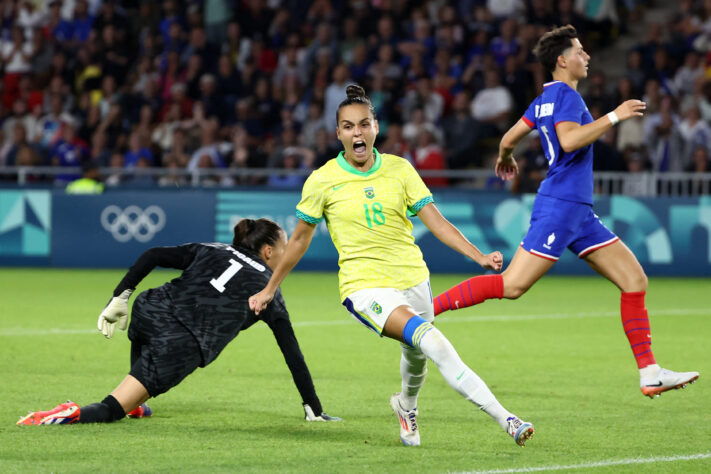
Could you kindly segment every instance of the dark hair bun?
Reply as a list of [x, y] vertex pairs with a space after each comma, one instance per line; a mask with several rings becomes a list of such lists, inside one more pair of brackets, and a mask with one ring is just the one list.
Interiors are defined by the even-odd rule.
[[235, 238], [240, 241], [245, 239], [253, 230], [256, 222], [252, 219], [243, 219], [237, 223], [234, 229]]
[[353, 84], [354, 85], [351, 85], [347, 86], [346, 91], [347, 97], [348, 99], [352, 99], [365, 98], [365, 91], [361, 86]]
[[233, 245], [241, 246], [258, 254], [264, 245], [275, 245], [281, 237], [282, 228], [273, 221], [265, 218], [261, 218], [257, 220], [245, 218], [239, 221], [234, 228], [234, 232]]
[[362, 87], [356, 84], [351, 84], [346, 87], [346, 92], [347, 98], [340, 103], [337, 109], [336, 116], [336, 123], [339, 124], [340, 109], [343, 107], [356, 104], [359, 105], [364, 105], [368, 107], [369, 111], [375, 119], [376, 114], [370, 99], [366, 96], [365, 91]]

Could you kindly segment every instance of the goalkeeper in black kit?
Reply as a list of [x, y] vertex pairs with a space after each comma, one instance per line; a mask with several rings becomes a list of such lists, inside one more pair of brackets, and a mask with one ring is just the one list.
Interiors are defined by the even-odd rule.
[[48, 411], [33, 412], [21, 418], [17, 425], [35, 425], [110, 422], [121, 420], [124, 416], [137, 417], [151, 416], [152, 412], [146, 401], [168, 391], [199, 367], [204, 367], [216, 359], [225, 346], [244, 330], [261, 320], [270, 327], [282, 352], [301, 396], [307, 421], [340, 421], [324, 413], [293, 330], [283, 297], [279, 292], [267, 309], [257, 316], [249, 307], [248, 298], [266, 285], [283, 255], [287, 240], [285, 231], [270, 219], [243, 219], [235, 226], [233, 244], [209, 243], [188, 244], [174, 247], [154, 247], [143, 253], [128, 271], [114, 291], [114, 296], [98, 318], [98, 328], [107, 338], [111, 338], [118, 323], [119, 329], [125, 330], [128, 322], [128, 301], [137, 284], [157, 266], [179, 269], [183, 271], [179, 277], [159, 287], [142, 292], [135, 301], [128, 333], [131, 344], [131, 368], [128, 375], [103, 401], [84, 406], [68, 401]]

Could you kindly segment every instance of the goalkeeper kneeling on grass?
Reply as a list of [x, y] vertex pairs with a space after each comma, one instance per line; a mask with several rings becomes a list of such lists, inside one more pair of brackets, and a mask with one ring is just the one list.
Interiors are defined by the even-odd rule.
[[20, 419], [17, 425], [31, 425], [112, 422], [123, 418], [151, 416], [152, 412], [145, 401], [168, 391], [199, 367], [204, 367], [216, 359], [225, 346], [243, 330], [262, 320], [271, 328], [301, 395], [306, 421], [340, 421], [338, 417], [331, 417], [324, 413], [296, 338], [280, 291], [267, 309], [256, 315], [249, 307], [248, 298], [266, 285], [283, 255], [287, 240], [283, 229], [269, 219], [243, 219], [235, 227], [232, 245], [217, 243], [197, 243], [171, 247], [154, 247], [143, 253], [125, 275], [114, 291], [114, 296], [99, 316], [98, 327], [105, 337], [111, 338], [117, 325], [125, 331], [128, 321], [128, 299], [141, 280], [157, 266], [183, 270], [181, 276], [159, 287], [142, 292], [134, 303], [128, 336], [131, 341], [131, 368], [128, 375], [103, 401], [84, 406], [68, 401], [51, 410], [34, 412]]

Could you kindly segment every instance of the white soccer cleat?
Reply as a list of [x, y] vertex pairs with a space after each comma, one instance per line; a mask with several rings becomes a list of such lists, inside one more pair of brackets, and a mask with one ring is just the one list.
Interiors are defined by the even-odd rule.
[[647, 379], [640, 379], [640, 387], [643, 394], [651, 398], [658, 397], [664, 392], [673, 389], [685, 388], [687, 384], [694, 383], [699, 377], [699, 372], [676, 372], [661, 368], [655, 378]]
[[303, 404], [305, 415], [305, 421], [330, 421], [335, 422], [342, 421], [342, 418], [333, 416], [329, 416], [329, 415], [325, 413], [321, 413], [321, 414], [317, 416], [312, 409], [309, 404]]
[[400, 393], [394, 393], [390, 399], [390, 404], [393, 410], [399, 418], [400, 428], [400, 438], [403, 444], [407, 446], [420, 446], [420, 435], [416, 419], [418, 413], [417, 408], [410, 410], [406, 410], [401, 407], [399, 399]]
[[531, 439], [535, 432], [533, 424], [522, 420], [515, 416], [507, 418], [507, 432], [513, 438], [517, 445], [524, 447], [526, 442]]

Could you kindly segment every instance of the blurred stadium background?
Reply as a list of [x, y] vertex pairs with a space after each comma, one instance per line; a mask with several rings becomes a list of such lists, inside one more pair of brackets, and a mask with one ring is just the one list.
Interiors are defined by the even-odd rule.
[[[148, 247], [195, 241], [231, 241], [231, 226], [242, 217], [270, 216], [291, 232], [296, 222], [294, 211], [305, 176], [337, 153], [334, 111], [350, 81], [363, 85], [377, 108], [380, 130], [377, 149], [409, 158], [429, 184], [441, 211], [484, 251], [501, 250], [510, 259], [527, 228], [532, 202], [547, 165], [536, 136], [518, 149], [521, 177], [507, 185], [493, 177], [492, 164], [502, 131], [516, 121], [547, 79], [530, 53], [534, 42], [550, 26], [573, 23], [592, 57], [589, 76], [579, 88], [595, 118], [633, 97], [647, 101], [647, 114], [617, 126], [595, 143], [596, 212], [633, 250], [650, 276], [649, 306], [654, 321], [656, 350], [670, 366], [707, 373], [708, 291], [711, 262], [711, 2], [698, 0], [412, 0], [0, 0], [0, 284], [4, 305], [0, 322], [2, 390], [0, 464], [1, 472], [58, 471], [428, 472], [605, 469], [610, 471], [709, 472], [707, 389], [703, 378], [693, 388], [652, 401], [641, 398], [628, 347], [620, 343], [618, 290], [601, 278], [567, 278], [591, 270], [568, 254], [552, 270], [567, 277], [546, 277], [521, 301], [500, 301], [437, 322], [501, 399], [535, 421], [538, 433], [530, 448], [519, 450], [454, 397], [434, 369], [423, 397], [422, 421], [428, 444], [404, 457], [387, 398], [399, 385], [396, 348], [354, 328], [337, 300], [336, 253], [322, 223], [299, 269], [326, 271], [301, 273], [282, 285], [299, 338], [328, 411], [348, 420], [338, 427], [301, 423], [297, 393], [283, 386], [289, 375], [266, 327], [256, 327], [229, 347], [211, 369], [199, 371], [175, 391], [154, 401], [157, 415], [146, 423], [32, 431], [13, 426], [26, 409], [43, 409], [70, 396], [79, 403], [101, 398], [126, 370], [128, 342], [124, 336], [105, 341], [94, 329], [95, 316], [126, 267]], [[433, 289], [440, 292], [479, 269], [440, 243], [415, 218], [413, 231], [433, 274]], [[152, 273], [138, 290], [159, 285], [175, 272]], [[525, 352], [511, 349], [526, 340]]]
[[[711, 148], [711, 4], [699, 1], [580, 0], [342, 1], [302, 0], [168, 0], [153, 2], [106, 0], [4, 0], [0, 2], [2, 47], [0, 100], [0, 265], [123, 267], [147, 246], [228, 239], [231, 225], [240, 217], [268, 215], [291, 231], [299, 188], [310, 171], [336, 155], [335, 110], [349, 82], [363, 84], [375, 104], [381, 129], [376, 148], [408, 158], [422, 174], [445, 214], [484, 250], [500, 249], [511, 256], [527, 226], [533, 194], [546, 171], [546, 161], [535, 136], [518, 149], [521, 177], [506, 185], [492, 175], [492, 163], [502, 131], [516, 121], [547, 79], [530, 51], [537, 38], [553, 25], [574, 24], [592, 58], [589, 76], [580, 87], [594, 117], [607, 113], [628, 97], [641, 97], [647, 102], [647, 115], [620, 124], [595, 143], [597, 212], [634, 250], [651, 275], [709, 275], [711, 223], [709, 155]], [[434, 272], [470, 272], [470, 267], [417, 228], [416, 235]], [[335, 252], [323, 227], [300, 269], [334, 270]], [[588, 271], [568, 256], [554, 270], [563, 273]]]

